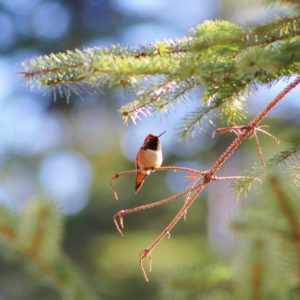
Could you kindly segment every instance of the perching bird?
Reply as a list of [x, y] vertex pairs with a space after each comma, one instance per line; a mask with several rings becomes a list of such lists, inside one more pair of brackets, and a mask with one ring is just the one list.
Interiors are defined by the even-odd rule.
[[136, 168], [137, 172], [136, 175], [135, 188], [136, 194], [143, 184], [146, 177], [150, 174], [152, 170], [161, 166], [163, 160], [162, 153], [161, 149], [160, 136], [164, 134], [166, 130], [159, 135], [149, 134], [145, 138], [143, 146], [139, 150], [136, 159]]

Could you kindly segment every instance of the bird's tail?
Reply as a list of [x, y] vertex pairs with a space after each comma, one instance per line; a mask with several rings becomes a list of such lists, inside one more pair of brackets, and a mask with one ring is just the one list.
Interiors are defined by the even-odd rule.
[[135, 192], [137, 193], [139, 191], [143, 184], [145, 180], [145, 179], [149, 174], [150, 173], [144, 170], [138, 170], [136, 175], [135, 188]]

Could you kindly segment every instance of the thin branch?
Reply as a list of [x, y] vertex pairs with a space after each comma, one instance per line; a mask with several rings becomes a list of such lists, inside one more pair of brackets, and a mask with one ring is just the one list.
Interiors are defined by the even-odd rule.
[[139, 206], [129, 209], [122, 210], [118, 212], [113, 216], [113, 220], [116, 227], [119, 233], [120, 233], [122, 237], [123, 235], [122, 229], [124, 229], [124, 224], [123, 217], [126, 215], [136, 213], [140, 211], [149, 209], [160, 206], [166, 204], [183, 196], [191, 192], [196, 189], [195, 187], [193, 188], [188, 190], [174, 195], [159, 201], [153, 202], [143, 205]]
[[204, 182], [197, 186], [197, 189], [192, 197], [188, 199], [181, 209], [180, 209], [176, 215], [172, 220], [165, 228], [161, 233], [153, 242], [150, 246], [150, 247], [142, 251], [141, 255], [140, 256], [140, 266], [146, 281], [147, 282], [149, 281], [148, 277], [143, 265], [143, 260], [147, 257], [151, 257], [151, 253], [155, 247], [159, 244], [162, 239], [169, 234], [174, 227], [189, 208], [192, 204], [197, 198], [206, 185], [206, 181], [204, 181]]
[[112, 182], [120, 177], [131, 174], [136, 174], [136, 169], [133, 170], [130, 170], [122, 172], [118, 172], [113, 175], [110, 180], [110, 186], [116, 200], [118, 200], [119, 199], [118, 194], [112, 183], [114, 183]]
[[[265, 166], [265, 162], [263, 156], [262, 150], [260, 144], [257, 134], [257, 131], [261, 132], [266, 135], [272, 138], [275, 143], [279, 144], [280, 142], [277, 138], [270, 133], [265, 130], [262, 129], [262, 127], [270, 127], [267, 125], [263, 125], [261, 126], [256, 126], [253, 130], [253, 134], [250, 138], [254, 137], [258, 150], [260, 159], [263, 165]], [[234, 125], [236, 126], [218, 128], [212, 132], [212, 138], [214, 138], [217, 133], [221, 134], [228, 133], [233, 133], [237, 136], [243, 135], [244, 131], [250, 126], [244, 125]]]
[[277, 103], [283, 99], [286, 94], [287, 94], [293, 89], [300, 83], [300, 77], [297, 77], [295, 80], [286, 87], [267, 105], [263, 111], [258, 114], [256, 118], [249, 123], [247, 127], [241, 135], [237, 137], [236, 138], [230, 145], [222, 154], [212, 167], [209, 172], [212, 175], [216, 173], [222, 166], [225, 162], [233, 153], [239, 146], [243, 141], [265, 117], [274, 107]]
[[[206, 171], [201, 171], [194, 169], [185, 167], [173, 166], [163, 166], [161, 167], [151, 170], [152, 173], [156, 171], [174, 171], [172, 172], [180, 171], [187, 172], [189, 173], [198, 175], [198, 177], [204, 177], [206, 173]], [[114, 195], [116, 200], [118, 200], [119, 199], [118, 194], [116, 190], [113, 185], [113, 181], [123, 176], [129, 175], [132, 174], [136, 174], [137, 170], [135, 168], [134, 170], [130, 170], [122, 172], [117, 172], [111, 177], [110, 182], [110, 186], [112, 191]]]
[[264, 160], [262, 151], [257, 135], [256, 130], [253, 130], [253, 135], [255, 139], [256, 144], [258, 149], [259, 155], [261, 161], [263, 166], [265, 166], [265, 160]]
[[[195, 186], [199, 180], [199, 176], [195, 177], [194, 179], [188, 188], [188, 192], [186, 196], [185, 203], [186, 204], [189, 200], [192, 195], [192, 191], [194, 190]], [[186, 221], [187, 215], [187, 210], [186, 210], [183, 217], [184, 217], [184, 221]]]
[[[140, 259], [140, 264], [144, 277], [147, 282], [149, 281], [148, 277], [143, 265], [143, 260], [147, 257], [151, 257], [151, 253], [153, 250], [160, 242], [165, 236], [169, 235], [171, 231], [177, 223], [186, 213], [186, 212], [192, 204], [198, 197], [201, 193], [204, 188], [208, 185], [211, 180], [214, 180], [216, 172], [221, 168], [227, 159], [228, 159], [251, 132], [254, 132], [258, 125], [266, 116], [278, 102], [282, 100], [287, 93], [288, 93], [300, 83], [300, 77], [298, 77], [284, 89], [266, 106], [264, 110], [257, 115], [248, 125], [243, 127], [243, 129], [237, 136], [229, 146], [220, 156], [216, 161], [212, 167], [208, 171], [202, 172], [191, 169], [179, 167], [162, 167], [156, 170], [164, 170], [185, 171], [198, 174], [203, 180], [201, 183], [195, 186], [195, 191], [192, 197], [187, 197], [187, 199], [183, 206], [172, 220], [161, 233], [153, 242], [150, 247], [141, 252]], [[133, 173], [133, 171], [128, 171], [121, 174], [128, 174]], [[118, 178], [121, 173], [117, 173], [113, 178]]]
[[259, 178], [254, 176], [212, 176], [212, 179], [215, 180], [228, 180], [245, 179], [250, 179], [255, 180], [261, 182], [263, 181]]
[[267, 131], [262, 129], [261, 127], [263, 127], [261, 126], [259, 127], [258, 128], [257, 126], [256, 131], [259, 131], [272, 138], [274, 142], [278, 144], [280, 143], [279, 139], [278, 139]]

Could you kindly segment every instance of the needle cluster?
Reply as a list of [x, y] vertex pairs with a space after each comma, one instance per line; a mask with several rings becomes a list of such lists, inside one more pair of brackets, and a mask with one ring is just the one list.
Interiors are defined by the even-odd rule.
[[125, 123], [131, 120], [134, 124], [143, 117], [159, 112], [165, 112], [180, 102], [191, 99], [191, 92], [198, 88], [205, 89], [197, 111], [190, 111], [182, 121], [179, 129], [183, 138], [199, 127], [204, 118], [208, 117], [213, 111], [218, 110], [223, 121], [229, 124], [242, 121], [246, 114], [245, 110], [246, 98], [259, 84], [271, 84], [282, 78], [287, 78], [298, 73], [300, 65], [300, 18], [298, 14], [277, 19], [264, 25], [259, 25], [252, 28], [244, 28], [231, 22], [219, 20], [207, 21], [192, 29], [186, 37], [180, 40], [171, 40], [159, 42], [136, 49], [131, 49], [119, 46], [108, 48], [90, 48], [46, 55], [33, 58], [20, 64], [23, 70], [21, 74], [29, 85], [36, 85], [66, 96], [68, 100], [73, 92], [80, 95], [86, 88], [98, 88], [105, 85], [111, 88], [124, 88], [137, 95], [134, 100], [119, 109]]

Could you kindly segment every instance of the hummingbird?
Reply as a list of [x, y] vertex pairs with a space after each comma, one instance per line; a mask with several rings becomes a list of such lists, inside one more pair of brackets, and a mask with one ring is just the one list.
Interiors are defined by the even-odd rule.
[[145, 139], [143, 145], [139, 150], [136, 159], [136, 175], [135, 188], [136, 194], [142, 186], [144, 182], [146, 177], [150, 174], [152, 170], [161, 166], [163, 159], [162, 155], [160, 137], [167, 131], [165, 131], [158, 135], [148, 134]]

